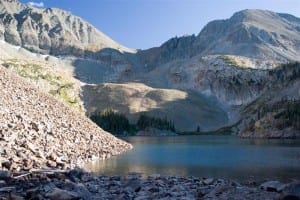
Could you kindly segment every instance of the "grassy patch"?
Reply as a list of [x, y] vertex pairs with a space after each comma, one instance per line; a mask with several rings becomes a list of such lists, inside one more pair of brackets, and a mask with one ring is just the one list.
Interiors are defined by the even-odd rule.
[[60, 97], [65, 102], [69, 105], [73, 107], [74, 107], [78, 106], [79, 100], [78, 98], [74, 97], [71, 96], [68, 92], [69, 89], [73, 89], [74, 85], [73, 83], [67, 83], [62, 85], [61, 86], [60, 84], [58, 88], [54, 90], [50, 90], [49, 92], [51, 95]]
[[46, 86], [49, 94], [56, 96], [64, 102], [68, 104], [69, 106], [77, 108], [81, 110], [80, 102], [78, 98], [74, 97], [73, 98], [71, 94], [75, 91], [74, 83], [70, 83], [61, 76], [54, 73], [46, 68], [34, 63], [25, 63], [16, 59], [10, 59], [3, 63], [3, 66], [10, 69], [26, 79], [33, 80], [37, 85], [41, 84]]
[[222, 55], [218, 57], [223, 60], [226, 64], [231, 65], [229, 66], [239, 67], [239, 66], [236, 61], [232, 58], [226, 55]]
[[239, 65], [234, 58], [231, 57], [227, 55], [222, 55], [218, 57], [218, 58], [223, 60], [226, 64], [230, 66], [239, 68], [243, 69], [247, 69], [251, 68], [251, 67], [244, 65]]

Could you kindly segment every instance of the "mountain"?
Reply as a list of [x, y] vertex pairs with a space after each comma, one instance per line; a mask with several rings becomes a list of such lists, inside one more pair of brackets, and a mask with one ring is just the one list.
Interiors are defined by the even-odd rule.
[[92, 55], [103, 49], [116, 49], [120, 51], [126, 51], [131, 52], [134, 51], [117, 43], [91, 25], [82, 19], [73, 15], [69, 12], [55, 8], [40, 9], [12, 0], [0, 0], [0, 39], [17, 46], [21, 46], [33, 52], [43, 53], [41, 54], [62, 55], [85, 56]]
[[[201, 124], [204, 130], [211, 130], [242, 121], [236, 129], [241, 130], [250, 122], [254, 115], [244, 115], [248, 107], [255, 110], [256, 102], [271, 102], [269, 98], [276, 99], [274, 95], [267, 95], [274, 85], [279, 85], [283, 82], [274, 74], [279, 73], [284, 82], [279, 88], [285, 92], [280, 94], [281, 97], [288, 96], [292, 90], [299, 94], [297, 87], [289, 87], [299, 80], [298, 74], [292, 81], [289, 75], [294, 69], [288, 67], [286, 73], [274, 72], [283, 64], [300, 60], [300, 19], [291, 15], [262, 10], [244, 10], [236, 13], [228, 19], [209, 22], [197, 35], [172, 38], [160, 46], [144, 50], [133, 50], [125, 47], [115, 42], [88, 23], [66, 11], [52, 8], [40, 9], [31, 7], [12, 0], [0, 0], [0, 38], [4, 39], [0, 45], [0, 63], [24, 76], [23, 68], [30, 63], [38, 63], [46, 68], [37, 72], [34, 67], [26, 71], [26, 78], [40, 87], [53, 94], [67, 104], [84, 109], [88, 114], [110, 107], [125, 114], [134, 121], [137, 116], [142, 113], [143, 109], [131, 109], [137, 105], [142, 105], [146, 100], [154, 103], [144, 108], [151, 114], [174, 119], [180, 126], [182, 130], [189, 126], [189, 130], [195, 130], [195, 124]], [[150, 93], [159, 93], [159, 99], [143, 98]], [[188, 94], [186, 98], [177, 99], [168, 97], [184, 93]], [[179, 113], [169, 108], [175, 106], [179, 101], [181, 106]], [[187, 116], [193, 106], [198, 113]], [[73, 87], [60, 89], [67, 83], [73, 83]], [[209, 123], [204, 119], [208, 110], [210, 111]], [[45, 70], [51, 75], [51, 79], [45, 77]], [[189, 121], [186, 126], [182, 126], [188, 117]], [[152, 105], [159, 105], [159, 110]], [[63, 77], [59, 81], [55, 77]], [[297, 95], [292, 97], [298, 99]]]
[[263, 10], [244, 10], [234, 14], [230, 19], [213, 21], [208, 23], [197, 36], [193, 35], [192, 36], [176, 37], [169, 40], [157, 48], [153, 48], [145, 51], [137, 52], [146, 64], [154, 65], [158, 62], [167, 62], [173, 59], [183, 58], [190, 58], [197, 55], [205, 56], [208, 55], [233, 55], [244, 56], [253, 59], [257, 59], [281, 62], [285, 62], [291, 60], [300, 60], [299, 54], [300, 50], [300, 19], [288, 14], [284, 14]]

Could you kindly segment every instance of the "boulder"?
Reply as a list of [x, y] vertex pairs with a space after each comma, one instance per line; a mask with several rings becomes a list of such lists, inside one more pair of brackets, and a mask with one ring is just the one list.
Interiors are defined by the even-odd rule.
[[49, 191], [46, 195], [46, 197], [50, 199], [51, 200], [79, 200], [80, 198], [80, 197], [77, 193], [57, 188], [52, 189], [54, 190]]
[[286, 185], [278, 181], [269, 181], [262, 183], [260, 186], [261, 189], [264, 190], [272, 192], [281, 192], [284, 188], [285, 186]]

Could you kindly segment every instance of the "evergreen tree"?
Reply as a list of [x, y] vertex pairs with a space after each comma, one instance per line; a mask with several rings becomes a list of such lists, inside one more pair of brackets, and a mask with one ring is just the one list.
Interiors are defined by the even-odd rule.
[[113, 109], [109, 108], [101, 112], [95, 113], [90, 116], [90, 119], [106, 131], [110, 132], [117, 135], [122, 134], [123, 134], [124, 131], [128, 132], [130, 127], [128, 119], [125, 116], [125, 115], [115, 112]]

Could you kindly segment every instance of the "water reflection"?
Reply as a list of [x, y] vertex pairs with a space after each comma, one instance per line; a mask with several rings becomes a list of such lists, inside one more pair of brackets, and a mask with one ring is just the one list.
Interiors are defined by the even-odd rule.
[[230, 178], [238, 180], [245, 180], [253, 177], [258, 180], [274, 178], [283, 180], [293, 178], [300, 178], [300, 140], [263, 140], [243, 139], [227, 136], [180, 136], [178, 137], [129, 137], [124, 139], [134, 145], [134, 150], [117, 157], [113, 157], [105, 161], [101, 160], [87, 164], [88, 169], [99, 174], [116, 175], [124, 175], [130, 172], [139, 172], [145, 174], [157, 173], [170, 175], [191, 176], [211, 177]]

